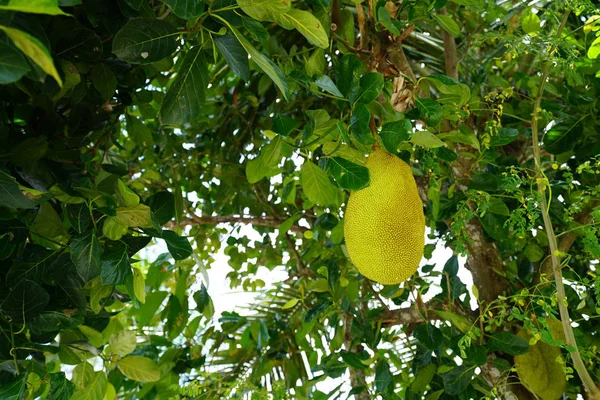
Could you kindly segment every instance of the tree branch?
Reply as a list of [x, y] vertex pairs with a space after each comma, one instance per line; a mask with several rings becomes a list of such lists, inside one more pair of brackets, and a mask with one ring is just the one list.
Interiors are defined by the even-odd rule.
[[[228, 223], [235, 224], [240, 223], [266, 227], [278, 228], [286, 220], [272, 217], [258, 217], [233, 215], [219, 216], [199, 216], [189, 211], [189, 218], [185, 218], [181, 220], [180, 225], [215, 225], [221, 223]], [[295, 224], [290, 229], [291, 231], [299, 233], [305, 232], [308, 229]]]
[[[458, 65], [457, 50], [455, 41], [454, 37], [442, 28], [442, 36], [444, 45], [445, 69], [446, 75], [453, 79], [458, 80]], [[439, 14], [446, 14], [446, 10], [442, 10]]]

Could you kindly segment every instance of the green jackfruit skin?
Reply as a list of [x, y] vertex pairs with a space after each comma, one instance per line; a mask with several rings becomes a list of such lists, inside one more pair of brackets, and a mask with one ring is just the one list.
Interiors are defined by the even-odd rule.
[[423, 255], [424, 245], [425, 221], [422, 204], [412, 172], [407, 163], [379, 148], [368, 158], [366, 165], [370, 173], [370, 185], [364, 189], [351, 193], [346, 210], [344, 226], [346, 246], [351, 259], [360, 272], [369, 279], [386, 285], [397, 284], [406, 280], [416, 272]]

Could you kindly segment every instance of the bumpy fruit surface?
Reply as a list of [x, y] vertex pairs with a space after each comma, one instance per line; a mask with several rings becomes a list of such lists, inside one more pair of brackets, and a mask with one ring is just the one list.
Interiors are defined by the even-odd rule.
[[344, 230], [347, 250], [352, 261], [363, 275], [372, 280], [387, 285], [403, 282], [416, 272], [423, 254], [425, 222], [422, 203], [418, 193], [416, 184], [410, 168], [405, 162], [379, 148], [368, 158], [366, 165], [370, 173], [370, 185], [364, 189], [351, 193], [346, 210]]

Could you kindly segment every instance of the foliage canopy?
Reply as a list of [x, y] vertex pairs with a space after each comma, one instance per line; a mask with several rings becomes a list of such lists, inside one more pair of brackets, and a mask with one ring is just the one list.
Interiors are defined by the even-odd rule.
[[[600, 126], [597, 100], [600, 89], [600, 12], [591, 1], [417, 0], [391, 1], [287, 0], [0, 0], [0, 399], [93, 399], [245, 398], [386, 399], [554, 398], [560, 390], [567, 399], [585, 391], [589, 399], [599, 399], [598, 317], [599, 312]], [[370, 185], [364, 160], [377, 145], [412, 165], [429, 226], [424, 262], [418, 273], [402, 285], [380, 286], [358, 274], [344, 251], [344, 208], [349, 192]], [[219, 250], [228, 256], [230, 287], [263, 293], [251, 310], [232, 310], [217, 316], [204, 278]], [[283, 265], [289, 277], [268, 291], [257, 273], [259, 266], [272, 270]], [[549, 390], [529, 381], [531, 365], [542, 362], [555, 385]], [[150, 259], [145, 247], [159, 243], [169, 251]], [[432, 253], [445, 246], [455, 254], [440, 264]], [[328, 394], [316, 389], [327, 378], [340, 378]], [[241, 224], [250, 224], [262, 239], [255, 240], [242, 233]], [[465, 268], [473, 276], [473, 287], [467, 287]]]

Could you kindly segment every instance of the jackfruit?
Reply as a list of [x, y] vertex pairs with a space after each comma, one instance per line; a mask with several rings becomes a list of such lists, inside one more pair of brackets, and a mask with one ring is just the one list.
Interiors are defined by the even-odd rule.
[[423, 256], [425, 221], [422, 203], [417, 190], [417, 186], [409, 166], [405, 162], [381, 149], [377, 149], [370, 156], [365, 164], [370, 173], [370, 185], [351, 194], [346, 208], [344, 230], [346, 245], [350, 258], [362, 275], [372, 280], [386, 285], [397, 284], [406, 280], [415, 273]]

